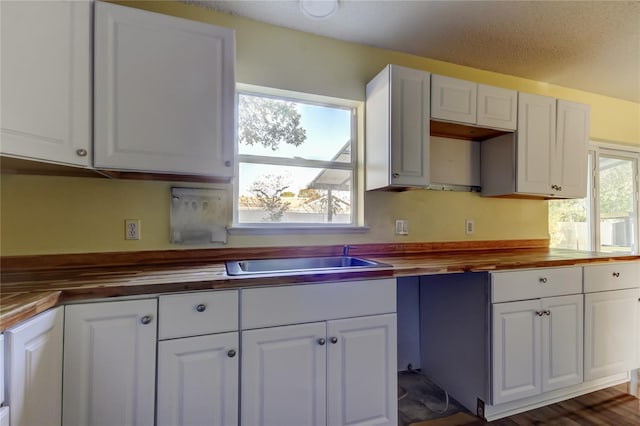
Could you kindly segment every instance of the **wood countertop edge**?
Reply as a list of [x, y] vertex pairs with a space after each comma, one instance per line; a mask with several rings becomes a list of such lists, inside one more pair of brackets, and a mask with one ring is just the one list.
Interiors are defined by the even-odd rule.
[[[18, 292], [3, 292], [0, 296], [0, 333], [18, 323], [58, 305], [76, 301], [114, 298], [130, 296], [157, 295], [178, 292], [244, 288], [283, 285], [307, 284], [381, 278], [396, 278], [420, 275], [429, 275], [474, 272], [486, 272], [547, 267], [582, 266], [590, 264], [640, 260], [640, 255], [627, 255], [617, 256], [608, 254], [583, 252], [582, 257], [524, 261], [506, 261], [499, 263], [479, 260], [475, 262], [469, 261], [452, 265], [445, 261], [434, 259], [421, 263], [418, 259], [407, 261], [401, 257], [391, 257], [372, 256], [368, 258], [389, 264], [391, 266], [353, 271], [296, 274], [262, 275], [235, 277], [224, 275], [219, 278], [206, 278], [175, 282], [144, 281], [128, 283], [122, 281], [104, 284], [97, 280], [91, 284], [77, 287], [70, 286], [66, 288], [29, 290]], [[3, 307], [5, 297], [18, 296], [24, 295], [26, 302]], [[215, 265], [223, 269], [223, 264]], [[407, 262], [411, 264], [401, 264]]]

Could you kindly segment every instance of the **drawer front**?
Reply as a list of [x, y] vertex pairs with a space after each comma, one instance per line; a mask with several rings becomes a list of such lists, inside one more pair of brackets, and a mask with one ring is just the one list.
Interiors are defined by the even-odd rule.
[[592, 265], [584, 267], [584, 292], [587, 293], [640, 287], [640, 262], [615, 262], [601, 265]]
[[213, 291], [161, 296], [159, 298], [159, 311], [158, 315], [159, 325], [159, 340], [239, 330], [238, 329], [238, 291], [233, 289], [228, 291]]
[[246, 329], [319, 321], [396, 312], [396, 279], [379, 279], [373, 280], [285, 286], [259, 288], [242, 290], [241, 297], [242, 310], [241, 315], [241, 328]]
[[582, 293], [582, 268], [578, 267], [572, 267], [568, 268], [543, 268], [527, 270], [500, 272], [491, 272], [492, 292], [492, 303], [495, 303], [574, 294]]

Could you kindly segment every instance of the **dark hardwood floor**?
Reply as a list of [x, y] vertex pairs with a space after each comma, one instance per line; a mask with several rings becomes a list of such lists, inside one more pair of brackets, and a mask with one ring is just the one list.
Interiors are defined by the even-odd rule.
[[530, 425], [569, 425], [581, 426], [600, 425], [623, 426], [640, 426], [640, 399], [629, 392], [633, 392], [637, 395], [639, 390], [636, 382], [636, 390], [631, 390], [629, 384], [625, 384], [590, 393], [579, 397], [491, 422], [480, 422], [470, 423], [474, 425], [510, 426]]

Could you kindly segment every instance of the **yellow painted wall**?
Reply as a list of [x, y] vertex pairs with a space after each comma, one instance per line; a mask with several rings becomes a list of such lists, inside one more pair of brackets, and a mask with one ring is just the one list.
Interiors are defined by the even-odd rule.
[[[484, 71], [391, 51], [343, 42], [285, 29], [180, 3], [165, 1], [155, 2], [125, 2], [130, 6], [235, 28], [236, 32], [237, 54], [237, 78], [238, 82], [362, 101], [365, 97], [365, 84], [387, 64], [393, 63], [478, 82], [587, 103], [592, 106], [591, 138], [640, 145], [640, 104], [629, 102], [515, 77]], [[11, 255], [171, 249], [184, 248], [169, 244], [169, 190], [171, 186], [207, 186], [195, 184], [39, 176], [2, 175], [0, 185], [0, 255]], [[364, 194], [365, 223], [371, 230], [363, 234], [308, 235], [301, 239], [300, 235], [251, 236], [230, 235], [228, 246], [237, 247], [251, 246], [414, 241], [440, 241], [548, 238], [546, 201], [481, 198], [478, 194], [429, 191], [411, 191], [401, 193], [375, 192]], [[124, 221], [127, 217], [141, 219], [142, 239], [138, 241], [124, 241]], [[396, 218], [409, 219], [411, 235], [402, 237], [393, 235], [393, 223]], [[472, 237], [464, 234], [464, 218], [474, 218], [477, 232]]]

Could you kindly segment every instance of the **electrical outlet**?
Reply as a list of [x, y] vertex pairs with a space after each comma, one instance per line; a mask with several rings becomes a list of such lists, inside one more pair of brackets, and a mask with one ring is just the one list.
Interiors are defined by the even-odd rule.
[[395, 223], [395, 234], [398, 235], [408, 235], [408, 220], [396, 220]]
[[465, 234], [467, 235], [471, 235], [475, 233], [475, 227], [474, 220], [470, 219], [466, 219], [465, 222]]
[[125, 222], [125, 240], [140, 240], [140, 219], [126, 219]]

